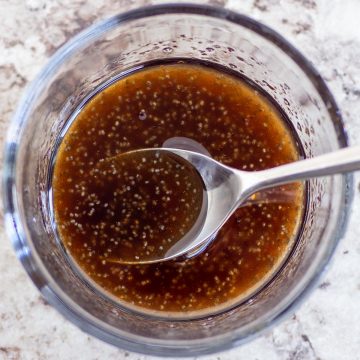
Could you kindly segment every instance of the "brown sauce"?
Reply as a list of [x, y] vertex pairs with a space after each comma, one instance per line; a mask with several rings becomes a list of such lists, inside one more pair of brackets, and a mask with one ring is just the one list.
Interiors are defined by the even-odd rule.
[[[112, 261], [126, 254], [131, 257], [138, 256], [133, 250], [133, 242], [145, 243], [143, 257], [162, 241], [173, 241], [191, 227], [201, 206], [201, 198], [191, 194], [199, 185], [198, 178], [185, 167], [176, 174], [173, 167], [160, 179], [151, 173], [152, 164], [138, 168], [141, 159], [127, 158], [126, 152], [137, 149], [159, 147], [169, 138], [177, 136], [190, 138], [202, 144], [216, 160], [239, 169], [252, 171], [264, 169], [297, 160], [299, 154], [292, 135], [278, 111], [258, 91], [239, 79], [204, 66], [185, 64], [173, 64], [152, 67], [136, 72], [116, 82], [94, 96], [80, 112], [66, 133], [56, 155], [52, 184], [55, 219], [59, 235], [67, 251], [83, 271], [98, 285], [123, 302], [138, 307], [157, 311], [182, 313], [219, 308], [233, 302], [239, 301], [264, 283], [278, 268], [292, 247], [303, 212], [304, 190], [300, 183], [283, 186], [256, 196], [233, 215], [221, 230], [211, 245], [200, 255], [185, 261], [173, 261], [149, 265], [122, 265]], [[120, 158], [128, 160], [119, 163]]]

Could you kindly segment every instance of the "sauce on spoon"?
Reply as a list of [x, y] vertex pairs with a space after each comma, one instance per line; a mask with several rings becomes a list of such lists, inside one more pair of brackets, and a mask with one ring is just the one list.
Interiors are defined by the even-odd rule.
[[130, 263], [155, 259], [163, 258], [166, 252], [184, 236], [188, 236], [199, 217], [204, 201], [204, 185], [200, 176], [192, 165], [181, 157], [170, 152], [156, 151], [132, 151], [107, 159], [102, 160], [90, 171], [91, 185], [90, 195], [78, 204], [78, 213], [77, 221], [85, 227], [87, 232], [95, 234], [99, 243], [107, 246], [97, 248], [97, 256], [102, 256], [104, 261], [116, 261], [120, 263]]

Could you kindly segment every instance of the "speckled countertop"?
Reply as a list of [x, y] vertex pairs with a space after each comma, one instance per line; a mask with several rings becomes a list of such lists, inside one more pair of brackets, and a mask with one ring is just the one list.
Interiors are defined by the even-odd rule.
[[[334, 261], [318, 288], [296, 313], [293, 317], [254, 341], [234, 350], [205, 357], [206, 360], [231, 360], [235, 359], [260, 360], [360, 360], [360, 225], [360, 175], [355, 178], [355, 197], [348, 230], [336, 252]], [[351, 142], [360, 144], [360, 0], [212, 0], [211, 3], [240, 11], [266, 23], [282, 34], [305, 54], [315, 65], [328, 83], [342, 111]], [[0, 139], [2, 148], [6, 129], [24, 86], [33, 79], [52, 53], [69, 38], [94, 21], [142, 4], [159, 3], [163, 1], [133, 0], [0, 0]], [[130, 360], [151, 358], [117, 349], [85, 334], [64, 319], [42, 299], [16, 258], [13, 250], [0, 224], [0, 359], [119, 359], [126, 358]]]

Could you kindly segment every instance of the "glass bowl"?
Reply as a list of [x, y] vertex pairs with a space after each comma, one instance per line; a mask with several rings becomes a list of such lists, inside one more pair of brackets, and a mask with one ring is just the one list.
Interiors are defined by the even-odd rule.
[[101, 86], [137, 67], [156, 61], [170, 61], [181, 58], [218, 64], [238, 73], [262, 88], [281, 108], [289, 119], [307, 158], [346, 146], [347, 142], [341, 118], [336, 103], [321, 77], [307, 60], [281, 36], [266, 26], [243, 15], [220, 8], [187, 4], [166, 4], [142, 8], [121, 14], [90, 27], [78, 35], [56, 52], [47, 65], [27, 90], [18, 107], [7, 136], [3, 177], [3, 192], [6, 230], [25, 269], [48, 302], [66, 317], [86, 332], [119, 347], [142, 353], [167, 356], [195, 356], [227, 349], [247, 341], [265, 329], [292, 313], [317, 282], [318, 278], [326, 267], [337, 243], [344, 232], [351, 195], [351, 177], [341, 175], [308, 181], [308, 204], [303, 226], [296, 245], [287, 261], [273, 279], [260, 291], [246, 301], [215, 315], [209, 313], [197, 318], [177, 319], [140, 313], [123, 306], [89, 285], [79, 273], [74, 270], [55, 234], [51, 214], [51, 172], [53, 156], [60, 135], [78, 108]]

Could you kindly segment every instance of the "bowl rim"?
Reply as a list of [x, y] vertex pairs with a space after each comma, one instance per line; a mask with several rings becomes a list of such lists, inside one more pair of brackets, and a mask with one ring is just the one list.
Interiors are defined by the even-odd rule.
[[341, 189], [343, 208], [337, 221], [337, 230], [332, 236], [333, 240], [321, 263], [306, 285], [292, 301], [272, 318], [253, 329], [249, 330], [246, 336], [217, 336], [215, 342], [204, 338], [197, 344], [186, 341], [177, 341], [170, 344], [166, 340], [151, 339], [135, 335], [133, 339], [117, 336], [104, 326], [99, 326], [93, 318], [74, 303], [70, 306], [60, 297], [61, 291], [52, 281], [49, 287], [49, 280], [36, 254], [32, 253], [27, 244], [26, 236], [17, 212], [17, 197], [15, 186], [15, 177], [17, 153], [17, 139], [26, 120], [33, 99], [37, 96], [40, 86], [44, 79], [79, 47], [89, 42], [94, 38], [123, 23], [143, 18], [166, 14], [202, 15], [233, 23], [247, 28], [270, 41], [283, 51], [301, 68], [318, 92], [327, 107], [335, 129], [340, 146], [345, 147], [348, 143], [347, 137], [340, 112], [333, 96], [321, 76], [309, 61], [289, 42], [282, 36], [267, 26], [245, 15], [224, 8], [207, 5], [187, 3], [167, 3], [142, 7], [119, 14], [94, 24], [82, 31], [57, 50], [33, 82], [29, 85], [24, 93], [11, 122], [5, 142], [4, 162], [2, 179], [5, 229], [7, 235], [11, 240], [17, 256], [30, 277], [47, 301], [69, 320], [86, 332], [106, 342], [134, 352], [162, 356], [192, 356], [208, 354], [229, 349], [248, 341], [293, 313], [317, 284], [321, 275], [324, 271], [340, 239], [345, 233], [349, 216], [349, 211], [353, 195], [353, 174], [344, 175], [344, 185]]

